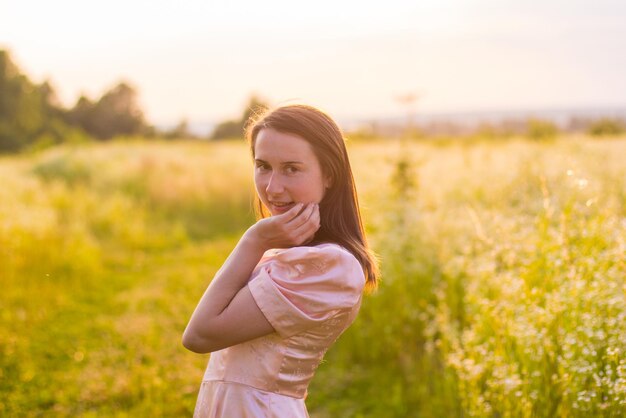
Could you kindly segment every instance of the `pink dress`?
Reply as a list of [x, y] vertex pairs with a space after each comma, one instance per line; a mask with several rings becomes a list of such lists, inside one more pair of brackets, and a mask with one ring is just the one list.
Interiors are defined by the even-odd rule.
[[255, 418], [260, 417], [293, 418], [308, 417], [305, 401], [308, 385], [327, 350], [355, 319], [360, 307], [365, 278], [360, 264], [350, 252], [335, 244], [322, 244], [314, 247], [299, 247], [267, 251], [251, 275], [248, 286], [257, 304], [277, 332], [212, 353], [200, 389], [194, 413], [194, 418], [217, 417]]

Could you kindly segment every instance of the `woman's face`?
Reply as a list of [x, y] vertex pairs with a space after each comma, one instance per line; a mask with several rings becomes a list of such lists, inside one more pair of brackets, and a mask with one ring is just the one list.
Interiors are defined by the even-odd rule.
[[319, 162], [310, 144], [302, 138], [296, 135], [280, 132], [270, 128], [262, 128], [257, 135], [254, 148], [255, 162], [255, 182], [256, 190], [261, 201], [273, 216], [286, 212], [297, 203], [318, 203], [322, 200], [325, 190], [329, 183], [324, 176]]

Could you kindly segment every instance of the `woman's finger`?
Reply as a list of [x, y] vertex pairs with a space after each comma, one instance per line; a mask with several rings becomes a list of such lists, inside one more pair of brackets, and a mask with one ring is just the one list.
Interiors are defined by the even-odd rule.
[[311, 215], [308, 220], [309, 223], [314, 227], [319, 227], [320, 221], [320, 219], [319, 204], [316, 204]]
[[300, 225], [295, 231], [295, 233], [298, 237], [307, 238], [315, 234], [315, 232], [319, 229], [320, 225], [320, 218], [319, 209], [316, 204], [307, 220]]
[[303, 237], [302, 242], [302, 243], [306, 243], [311, 241], [315, 236], [316, 233], [319, 229], [319, 223], [316, 222], [315, 224], [310, 224], [307, 229], [303, 231], [301, 236]]
[[288, 222], [288, 226], [292, 227], [297, 229], [298, 228], [307, 222], [311, 215], [315, 209], [316, 205], [315, 203], [310, 203], [306, 205], [306, 206], [299, 215], [295, 217]]
[[304, 203], [300, 202], [301, 203], [297, 203], [291, 208], [286, 212], [282, 214], [274, 216], [275, 219], [288, 223], [292, 221], [299, 216], [301, 212], [300, 212], [303, 207], [304, 207]]
[[303, 225], [307, 227], [311, 227], [317, 229], [317, 225], [319, 224], [319, 208], [318, 204], [314, 204], [310, 213]]

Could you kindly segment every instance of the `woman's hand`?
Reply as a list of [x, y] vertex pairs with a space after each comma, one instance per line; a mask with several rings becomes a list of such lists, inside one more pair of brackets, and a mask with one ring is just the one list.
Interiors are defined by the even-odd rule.
[[275, 248], [288, 248], [301, 245], [311, 240], [320, 226], [319, 204], [313, 203], [305, 204], [299, 203], [283, 214], [273, 216], [260, 220], [245, 232], [244, 237], [252, 240], [264, 250]]
[[194, 352], [205, 353], [218, 350], [274, 332], [273, 327], [256, 304], [247, 284], [255, 267], [266, 250], [273, 248], [287, 248], [303, 244], [312, 239], [320, 224], [319, 205], [311, 203], [306, 205], [299, 203], [285, 213], [261, 220], [248, 229], [218, 272], [198, 304], [183, 335], [183, 345]]

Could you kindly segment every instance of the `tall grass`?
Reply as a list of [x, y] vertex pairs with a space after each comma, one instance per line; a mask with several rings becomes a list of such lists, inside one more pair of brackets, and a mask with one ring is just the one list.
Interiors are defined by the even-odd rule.
[[[626, 285], [626, 188], [625, 139], [604, 140], [570, 137], [547, 142], [401, 143], [386, 141], [349, 144], [370, 240], [381, 259], [383, 276], [378, 293], [365, 297], [359, 318], [328, 353], [310, 387], [307, 403], [313, 417], [563, 416], [620, 416], [626, 408]], [[254, 221], [250, 202], [252, 193], [250, 156], [244, 143], [171, 143], [122, 141], [103, 145], [56, 148], [37, 155], [0, 159], [0, 416], [190, 416], [207, 358], [184, 351], [179, 336], [201, 293], [244, 229]]]
[[368, 160], [369, 170], [358, 173], [367, 199], [371, 234], [381, 257], [384, 276], [378, 293], [365, 301], [357, 322], [330, 352], [313, 385], [310, 402], [322, 416], [534, 416], [621, 416], [626, 409], [624, 396], [626, 363], [625, 292], [626, 165], [619, 157], [626, 145], [622, 142], [595, 142], [572, 138], [550, 143], [514, 143], [436, 148], [418, 145], [380, 148], [353, 149], [353, 155]]
[[[199, 283], [206, 282], [226, 255], [234, 235], [254, 218], [249, 207], [247, 158], [243, 153], [232, 154], [227, 144], [210, 151], [199, 145], [171, 147], [167, 144], [133, 142], [78, 148], [59, 148], [34, 157], [2, 160], [0, 167], [2, 182], [0, 205], [0, 277], [2, 309], [0, 320], [0, 416], [35, 416], [45, 411], [61, 416], [154, 415], [177, 416], [189, 413], [204, 359], [191, 357], [180, 347], [180, 334]], [[242, 192], [232, 194], [229, 183], [220, 174], [227, 171]]]

